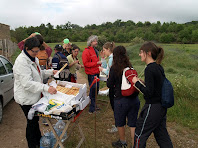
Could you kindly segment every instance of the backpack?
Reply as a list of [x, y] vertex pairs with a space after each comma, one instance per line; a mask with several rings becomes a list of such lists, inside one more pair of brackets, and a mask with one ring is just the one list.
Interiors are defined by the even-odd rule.
[[138, 76], [137, 71], [132, 68], [127, 67], [127, 68], [124, 69], [123, 72], [122, 78], [121, 91], [122, 96], [129, 96], [136, 92], [138, 92], [138, 90], [134, 87], [134, 83], [132, 81], [133, 77]]
[[169, 108], [173, 106], [174, 104], [174, 93], [172, 85], [170, 81], [165, 77], [164, 82], [163, 80], [162, 91], [162, 97], [161, 102], [163, 107], [165, 108]]
[[39, 65], [42, 66], [42, 65], [46, 67], [47, 70], [47, 67], [48, 55], [46, 51], [47, 50], [40, 50], [38, 53], [37, 57], [39, 60]]
[[67, 58], [62, 58], [59, 54], [55, 54], [58, 56], [60, 68], [61, 68], [67, 63], [68, 64], [64, 70], [61, 71], [59, 75], [60, 78], [64, 79], [69, 78], [70, 72], [68, 67], [70, 67], [68, 65], [69, 65]]

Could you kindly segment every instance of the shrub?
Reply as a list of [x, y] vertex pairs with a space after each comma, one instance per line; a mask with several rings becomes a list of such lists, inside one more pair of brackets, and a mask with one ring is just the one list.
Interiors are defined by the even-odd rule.
[[144, 40], [143, 39], [139, 37], [135, 37], [131, 42], [130, 45], [140, 44], [144, 43]]

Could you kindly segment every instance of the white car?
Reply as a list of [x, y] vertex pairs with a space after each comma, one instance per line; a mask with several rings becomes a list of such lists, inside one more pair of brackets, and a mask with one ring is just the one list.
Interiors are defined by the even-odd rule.
[[13, 66], [4, 56], [0, 55], [0, 122], [2, 121], [3, 109], [4, 106], [13, 98], [14, 94], [14, 89], [13, 91], [14, 85], [14, 77], [12, 68]]

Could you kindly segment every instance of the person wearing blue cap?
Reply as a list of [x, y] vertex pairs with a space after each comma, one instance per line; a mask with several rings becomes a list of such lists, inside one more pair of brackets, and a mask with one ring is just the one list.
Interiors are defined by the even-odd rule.
[[57, 44], [54, 49], [55, 51], [55, 53], [52, 60], [52, 68], [56, 70], [60, 70], [66, 63], [68, 64], [63, 71], [60, 72], [59, 77], [58, 79], [64, 81], [70, 81], [70, 77], [69, 64], [67, 57], [62, 53], [63, 49], [62, 45], [58, 44]]

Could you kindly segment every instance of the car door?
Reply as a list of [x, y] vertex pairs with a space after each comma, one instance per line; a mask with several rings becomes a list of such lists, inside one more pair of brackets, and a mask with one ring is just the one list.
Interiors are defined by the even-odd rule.
[[0, 76], [0, 87], [3, 92], [3, 102], [4, 100], [3, 106], [4, 106], [12, 99], [14, 94], [13, 90], [14, 86], [14, 77], [12, 67], [13, 67], [11, 63], [6, 59], [4, 57], [0, 57], [0, 63], [1, 61], [0, 65], [1, 69]]

